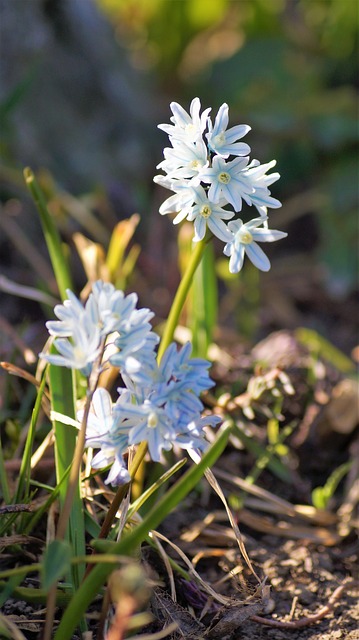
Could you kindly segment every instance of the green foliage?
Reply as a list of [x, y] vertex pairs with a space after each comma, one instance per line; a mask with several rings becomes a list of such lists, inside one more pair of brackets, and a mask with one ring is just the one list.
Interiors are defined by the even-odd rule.
[[45, 590], [49, 590], [59, 579], [64, 577], [69, 572], [72, 552], [70, 544], [66, 541], [62, 540], [55, 540], [50, 542], [46, 549], [42, 564], [42, 586]]
[[351, 468], [353, 463], [352, 462], [348, 462], [341, 465], [336, 469], [332, 473], [327, 480], [324, 486], [314, 488], [312, 492], [312, 502], [314, 506], [318, 509], [327, 509], [329, 502], [334, 495], [337, 488], [340, 482], [347, 474]]
[[[280, 433], [277, 434], [273, 442], [269, 441], [268, 446], [263, 446], [257, 442], [257, 440], [249, 435], [236, 423], [233, 428], [235, 433], [238, 437], [244, 446], [255, 458], [255, 462], [252, 469], [245, 480], [254, 484], [264, 469], [268, 468], [274, 475], [284, 482], [291, 483], [292, 479], [290, 471], [287, 465], [280, 458], [287, 453], [288, 449], [282, 444], [291, 434], [293, 430], [292, 426], [288, 425], [282, 428]], [[269, 433], [273, 433], [273, 423], [268, 427]]]
[[[30, 168], [25, 168], [24, 173], [25, 181], [37, 207], [57, 283], [62, 299], [67, 299], [66, 289], [72, 288], [72, 280], [67, 261], [64, 254], [59, 233], [46, 204], [45, 198], [33, 173]], [[59, 420], [54, 420], [55, 444], [55, 460], [57, 481], [60, 486], [59, 494], [62, 509], [69, 489], [67, 479], [67, 470], [73, 462], [77, 435], [76, 429], [63, 424]], [[52, 408], [55, 412], [75, 419], [74, 374], [71, 370], [49, 365], [49, 378]], [[73, 550], [76, 555], [85, 555], [85, 530], [82, 503], [80, 496], [80, 478], [79, 478], [69, 516], [68, 523], [65, 534], [73, 546]], [[73, 587], [78, 588], [84, 572], [84, 566], [77, 565], [73, 568], [72, 575]]]
[[[55, 458], [57, 482], [60, 487], [59, 494], [61, 507], [63, 509], [69, 487], [67, 471], [73, 462], [77, 436], [77, 429], [69, 425], [65, 425], [56, 418], [53, 422], [55, 437]], [[49, 376], [52, 404], [52, 411], [75, 419], [74, 376], [72, 371], [65, 368], [49, 365]], [[80, 479], [79, 477], [70, 514], [66, 534], [67, 541], [71, 543], [75, 555], [85, 555], [85, 529], [82, 502], [80, 495]], [[83, 577], [84, 567], [80, 565], [75, 565], [72, 576], [74, 588], [78, 587]]]
[[[134, 550], [145, 538], [150, 530], [156, 528], [162, 521], [188, 494], [199, 482], [207, 467], [211, 467], [222, 453], [227, 443], [231, 428], [227, 428], [220, 433], [218, 438], [206, 452], [198, 465], [193, 465], [160, 499], [139, 525], [132, 529], [130, 533], [124, 537], [112, 547], [112, 553], [120, 555], [132, 554]], [[55, 640], [70, 640], [73, 631], [76, 627], [77, 623], [89, 604], [102, 587], [112, 569], [116, 567], [116, 559], [113, 563], [97, 564], [75, 594], [64, 614], [55, 635]]]
[[299, 342], [305, 345], [311, 353], [313, 355], [317, 358], [319, 357], [332, 364], [340, 371], [344, 373], [355, 373], [355, 366], [353, 361], [331, 343], [315, 331], [310, 329], [301, 327], [295, 330], [295, 335]]
[[215, 258], [213, 244], [209, 244], [206, 248], [201, 262], [196, 272], [191, 292], [191, 317], [188, 324], [192, 331], [193, 357], [207, 358], [208, 349], [213, 340], [217, 319], [217, 311], [218, 301], [217, 284], [215, 272]]
[[41, 190], [34, 174], [30, 168], [24, 169], [24, 176], [26, 184], [31, 194], [38, 211], [40, 218], [44, 235], [60, 293], [63, 300], [66, 299], [66, 289], [73, 289], [71, 277], [67, 261], [62, 248], [60, 235], [52, 217], [47, 207], [43, 192]]
[[44, 391], [46, 380], [45, 375], [39, 387], [31, 421], [29, 430], [27, 436], [22, 459], [16, 493], [14, 497], [14, 504], [22, 502], [26, 503], [29, 502], [30, 494], [31, 453], [32, 453], [36, 427], [41, 406], [41, 403]]

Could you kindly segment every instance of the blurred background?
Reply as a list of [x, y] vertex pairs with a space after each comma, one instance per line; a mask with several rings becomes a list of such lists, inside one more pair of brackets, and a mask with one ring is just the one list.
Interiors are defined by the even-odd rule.
[[275, 158], [282, 179], [272, 187], [272, 194], [283, 202], [283, 208], [271, 213], [271, 227], [287, 231], [289, 239], [268, 248], [273, 267], [269, 274], [258, 274], [248, 263], [240, 275], [230, 279], [218, 253], [221, 300], [219, 327], [228, 327], [252, 343], [273, 330], [303, 326], [314, 329], [350, 356], [357, 341], [358, 137], [357, 112], [358, 65], [358, 5], [354, 0], [0, 0], [1, 21], [0, 106], [1, 141], [0, 294], [2, 321], [2, 359], [9, 359], [13, 349], [8, 339], [12, 327], [29, 343], [44, 340], [44, 317], [52, 313], [50, 308], [16, 294], [16, 285], [35, 287], [50, 296], [57, 293], [37, 214], [24, 185], [22, 170], [28, 165], [36, 172], [64, 240], [68, 243], [77, 287], [82, 287], [87, 279], [72, 240], [76, 231], [107, 248], [114, 224], [139, 212], [141, 220], [134, 237], [142, 249], [127, 289], [139, 291], [141, 304], [150, 306], [160, 319], [165, 317], [179, 278], [177, 259], [177, 230], [168, 218], [158, 216], [158, 207], [169, 194], [152, 182], [168, 138], [156, 126], [170, 118], [169, 102], [178, 101], [187, 109], [192, 98], [199, 95], [203, 107], [212, 106], [213, 115], [224, 101], [229, 104], [231, 125], [247, 123], [253, 128], [246, 140], [252, 148], [252, 156], [265, 163]]

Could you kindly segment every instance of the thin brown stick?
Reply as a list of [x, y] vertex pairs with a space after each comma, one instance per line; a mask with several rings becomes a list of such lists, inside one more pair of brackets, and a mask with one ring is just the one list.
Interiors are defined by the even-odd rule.
[[322, 607], [317, 613], [311, 616], [305, 617], [295, 621], [285, 621], [275, 620], [255, 615], [251, 616], [251, 620], [260, 624], [282, 629], [296, 629], [312, 625], [321, 620], [329, 613], [333, 610], [334, 606], [342, 595], [346, 585], [341, 585], [335, 590], [329, 598], [327, 604]]

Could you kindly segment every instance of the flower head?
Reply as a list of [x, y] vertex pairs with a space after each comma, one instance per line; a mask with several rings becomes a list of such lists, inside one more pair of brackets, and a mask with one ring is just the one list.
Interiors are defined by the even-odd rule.
[[113, 285], [99, 280], [93, 284], [92, 291], [84, 306], [71, 291], [67, 290], [68, 299], [64, 301], [63, 305], [57, 305], [54, 310], [59, 320], [47, 322], [47, 327], [51, 335], [55, 336], [54, 344], [59, 354], [40, 353], [40, 356], [52, 364], [80, 370], [86, 376], [90, 375], [92, 367], [104, 348], [108, 336], [113, 334], [113, 340], [119, 352], [116, 359], [113, 355], [115, 365], [134, 370], [135, 364], [139, 370], [143, 361], [154, 356], [153, 350], [158, 341], [158, 337], [153, 333], [150, 321], [154, 314], [148, 309], [136, 309], [137, 295], [133, 293], [125, 296], [123, 292], [115, 289]]
[[250, 180], [245, 172], [248, 162], [248, 157], [242, 158], [236, 158], [228, 163], [221, 156], [214, 156], [211, 167], [203, 170], [201, 176], [202, 181], [210, 184], [208, 192], [208, 198], [214, 202], [218, 202], [220, 199], [225, 200], [232, 205], [236, 212], [240, 211], [242, 207], [242, 199], [254, 193], [254, 189]]
[[194, 201], [187, 215], [187, 219], [194, 222], [194, 228], [195, 232], [193, 240], [197, 242], [201, 240], [205, 237], [207, 226], [213, 234], [224, 241], [228, 241], [230, 237], [227, 227], [223, 220], [230, 220], [234, 215], [233, 211], [228, 211], [224, 209], [218, 204], [210, 200], [202, 186], [199, 186], [193, 189], [194, 197]]
[[200, 183], [202, 170], [209, 165], [207, 148], [202, 138], [199, 138], [195, 144], [189, 144], [175, 140], [172, 141], [173, 148], [164, 148], [165, 160], [158, 164], [156, 168], [166, 171], [169, 178], [178, 180], [185, 179], [190, 180], [190, 183], [195, 186]]
[[245, 253], [254, 265], [259, 269], [267, 272], [270, 268], [270, 261], [261, 248], [257, 243], [260, 242], [273, 242], [287, 236], [287, 233], [262, 227], [259, 228], [265, 220], [261, 217], [252, 220], [245, 224], [239, 219], [230, 222], [228, 226], [233, 235], [232, 240], [225, 245], [224, 250], [224, 254], [230, 257], [229, 267], [230, 273], [237, 273], [242, 269]]
[[[213, 125], [206, 109], [200, 116], [200, 101], [197, 97], [191, 103], [189, 115], [178, 103], [171, 103], [173, 125], [159, 125], [169, 135], [172, 146], [164, 149], [164, 160], [157, 166], [167, 174], [155, 176], [154, 181], [164, 187], [174, 192], [161, 206], [159, 210], [161, 215], [175, 213], [172, 223], [177, 224], [186, 219], [194, 223], [194, 243], [203, 240], [208, 230], [215, 236], [226, 243], [224, 254], [230, 256], [230, 270], [240, 271], [245, 251], [260, 269], [267, 270], [270, 264], [264, 253], [256, 243], [248, 242], [247, 251], [245, 242], [234, 240], [233, 229], [245, 224], [240, 219], [233, 220], [238, 212], [242, 211], [243, 201], [250, 206], [255, 206], [261, 217], [261, 224], [268, 230], [267, 216], [268, 210], [280, 207], [281, 203], [272, 196], [269, 188], [279, 177], [279, 173], [266, 173], [275, 165], [274, 161], [261, 165], [258, 160], [249, 160], [250, 146], [240, 141], [251, 129], [246, 125], [239, 125], [229, 128], [229, 108], [225, 102], [219, 109]], [[271, 241], [268, 236], [262, 234], [260, 240]], [[253, 221], [248, 223], [248, 234]]]
[[245, 143], [236, 142], [246, 135], [252, 129], [247, 125], [237, 125], [227, 130], [229, 119], [229, 107], [225, 102], [219, 109], [216, 117], [214, 126], [212, 126], [212, 121], [208, 120], [209, 131], [206, 135], [209, 147], [213, 152], [225, 158], [229, 158], [229, 155], [240, 156], [247, 156], [250, 152], [250, 147]]
[[[100, 449], [93, 458], [91, 464], [93, 468], [102, 469], [111, 465], [109, 474], [105, 482], [114, 485], [126, 483], [130, 481], [130, 477], [124, 461], [123, 456], [128, 447], [128, 431], [122, 427], [117, 415], [113, 411], [113, 406], [111, 397], [107, 390], [103, 388], [99, 388], [94, 391], [90, 412], [87, 420], [86, 431], [86, 439], [85, 446]], [[77, 412], [77, 419], [81, 422], [85, 411], [81, 410]]]
[[280, 178], [280, 174], [277, 172], [267, 175], [268, 170], [275, 166], [276, 162], [275, 160], [262, 165], [257, 160], [253, 160], [247, 167], [244, 173], [244, 177], [252, 187], [252, 192], [244, 195], [243, 196], [248, 205], [255, 205], [261, 216], [266, 217], [268, 208], [277, 208], [281, 207], [281, 202], [278, 200], [272, 197], [268, 187]]
[[174, 123], [173, 125], [163, 124], [158, 125], [159, 128], [166, 132], [169, 136], [175, 140], [179, 140], [183, 142], [188, 142], [193, 143], [201, 136], [206, 127], [208, 115], [211, 109], [208, 108], [200, 115], [201, 104], [199, 98], [194, 98], [191, 103], [190, 108], [190, 115], [185, 111], [182, 106], [176, 102], [172, 102], [170, 106], [173, 116], [169, 119]]
[[179, 350], [174, 343], [167, 348], [159, 365], [155, 362], [151, 370], [147, 370], [147, 380], [143, 379], [140, 383], [134, 382], [131, 376], [125, 375], [126, 388], [119, 389], [121, 402], [117, 402], [114, 409], [129, 430], [129, 444], [135, 444], [144, 440], [148, 442], [149, 451], [152, 459], [159, 461], [162, 451], [171, 449], [176, 444], [182, 447], [187, 446], [196, 439], [197, 444], [202, 441], [202, 449], [205, 444], [203, 428], [206, 424], [216, 424], [219, 418], [202, 421], [201, 416], [203, 405], [198, 396], [201, 392], [210, 388], [214, 384], [208, 374], [210, 363], [205, 360], [191, 358], [191, 344], [187, 344]]

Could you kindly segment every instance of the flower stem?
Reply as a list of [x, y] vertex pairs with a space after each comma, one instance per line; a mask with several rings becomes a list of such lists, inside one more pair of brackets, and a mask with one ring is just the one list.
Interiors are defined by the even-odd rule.
[[172, 341], [176, 327], [187, 296], [191, 286], [194, 274], [202, 258], [206, 246], [213, 236], [209, 233], [205, 238], [197, 243], [188, 263], [187, 267], [178, 288], [169, 314], [158, 350], [158, 361], [159, 363], [166, 349]]
[[[106, 538], [114, 520], [121, 503], [129, 489], [129, 483], [126, 484], [119, 487], [107, 513], [99, 534], [99, 538]], [[141, 442], [137, 450], [131, 466], [129, 470], [132, 481], [135, 476], [139, 467], [145, 456], [147, 451], [147, 442]]]

